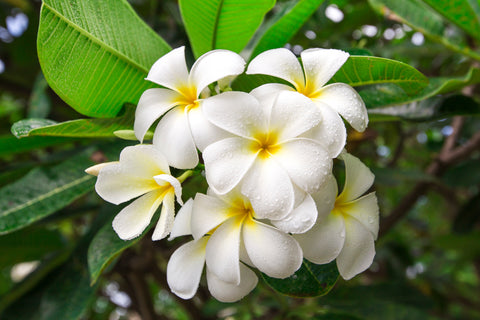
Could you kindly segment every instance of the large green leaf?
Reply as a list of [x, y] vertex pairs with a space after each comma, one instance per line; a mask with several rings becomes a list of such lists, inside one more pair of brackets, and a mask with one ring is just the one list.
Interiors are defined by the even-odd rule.
[[74, 137], [115, 137], [114, 132], [118, 130], [125, 130], [132, 129], [135, 112], [135, 106], [128, 105], [123, 115], [114, 118], [100, 119], [81, 119], [58, 123], [53, 122], [47, 119], [26, 119], [15, 123], [12, 127], [12, 131], [18, 138], [32, 136], [51, 136]]
[[241, 1], [233, 0], [205, 0], [201, 1], [193, 0], [180, 0], [179, 3], [184, 24], [195, 56], [198, 57], [207, 52], [214, 49], [226, 49], [239, 52], [245, 47], [261, 23], [265, 14], [275, 5], [275, 0], [245, 0]]
[[311, 297], [325, 295], [332, 289], [339, 275], [335, 261], [328, 264], [321, 265], [317, 265], [305, 260], [304, 260], [301, 268], [288, 278], [282, 279], [273, 278], [263, 274], [262, 275], [265, 281], [275, 290], [283, 294], [296, 297]]
[[262, 52], [270, 49], [282, 47], [297, 33], [300, 28], [317, 9], [324, 0], [301, 0], [297, 2], [288, 2], [282, 6], [270, 23], [268, 27], [256, 43], [250, 58], [252, 58]]
[[71, 138], [57, 137], [30, 137], [22, 139], [19, 139], [12, 135], [10, 134], [0, 136], [0, 156], [5, 155], [10, 155], [29, 151], [33, 150], [37, 150], [46, 147], [67, 143], [76, 140]]
[[41, 11], [37, 43], [39, 61], [46, 79], [51, 87], [62, 99], [79, 112], [88, 116], [105, 117], [116, 115], [125, 102], [136, 103], [143, 91], [152, 86], [144, 79], [154, 61], [170, 50], [169, 46], [137, 16], [126, 0], [73, 0], [69, 1], [55, 0], [44, 0]]
[[440, 1], [436, 0], [422, 0], [429, 5], [439, 13], [474, 37], [480, 40], [480, 26], [478, 18], [475, 11], [472, 7], [468, 0], [444, 0]]

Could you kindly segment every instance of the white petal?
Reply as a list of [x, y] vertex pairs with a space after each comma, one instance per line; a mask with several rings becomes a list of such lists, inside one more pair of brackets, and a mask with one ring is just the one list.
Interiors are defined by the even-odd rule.
[[332, 158], [336, 158], [344, 148], [346, 143], [346, 134], [347, 136], [345, 125], [342, 119], [337, 112], [333, 110], [327, 105], [320, 102], [315, 103], [322, 115], [322, 120], [317, 126], [306, 132], [303, 136], [313, 139], [324, 145]]
[[307, 231], [312, 228], [316, 221], [318, 216], [316, 205], [312, 197], [307, 193], [300, 205], [293, 209], [286, 217], [281, 220], [273, 220], [271, 221], [273, 225], [282, 231], [289, 233], [303, 233]]
[[140, 142], [142, 142], [145, 135], [148, 130], [154, 122], [174, 106], [178, 105], [182, 96], [175, 91], [161, 88], [153, 88], [145, 91], [141, 96], [137, 106], [135, 114], [134, 129], [135, 135]]
[[250, 63], [246, 72], [248, 74], [264, 74], [274, 76], [286, 80], [294, 85], [298, 88], [302, 88], [304, 85], [304, 75], [300, 63], [293, 53], [287, 49], [283, 48], [269, 50], [258, 55]]
[[174, 193], [176, 197], [177, 201], [180, 205], [183, 205], [182, 196], [182, 190], [181, 183], [174, 177], [169, 174], [160, 174], [162, 175], [157, 175], [153, 177], [157, 184], [161, 186], [169, 186], [173, 187]]
[[378, 235], [379, 223], [379, 209], [376, 196], [373, 192], [356, 200], [341, 205], [341, 209], [344, 213], [349, 215], [353, 217], [363, 224], [363, 226], [371, 232], [375, 239], [376, 239]]
[[253, 264], [262, 272], [271, 277], [280, 278], [285, 278], [290, 276], [301, 266], [303, 258], [301, 248], [295, 239], [291, 236], [270, 226], [251, 220], [244, 223], [242, 235], [246, 250]]
[[277, 132], [279, 141], [281, 141], [296, 137], [318, 125], [322, 119], [321, 113], [311, 100], [298, 92], [288, 91], [282, 91], [277, 96], [272, 107], [269, 126], [270, 131]]
[[192, 219], [192, 234], [195, 239], [198, 239], [218, 226], [232, 216], [229, 214], [227, 205], [217, 197], [208, 196], [203, 194], [197, 193], [193, 204]]
[[146, 178], [151, 178], [156, 175], [164, 173], [166, 174], [170, 174], [170, 169], [166, 157], [156, 148], [150, 144], [144, 145], [137, 145], [124, 148], [120, 154], [119, 161], [123, 167], [133, 175], [135, 175]]
[[190, 76], [190, 84], [195, 86], [197, 89], [197, 96], [199, 96], [200, 92], [211, 83], [217, 81], [226, 77], [240, 74], [244, 71], [245, 65], [244, 59], [236, 53], [231, 51], [218, 49], [210, 51], [202, 55], [194, 64], [191, 69]]
[[251, 149], [249, 140], [241, 138], [228, 138], [212, 144], [205, 148], [203, 155], [205, 166], [206, 178], [209, 185], [217, 194], [225, 194], [234, 188], [244, 176], [251, 166], [257, 156]]
[[258, 132], [264, 132], [267, 128], [267, 120], [257, 100], [252, 96], [244, 92], [230, 91], [206, 99], [202, 102], [202, 106], [205, 117], [213, 124], [229, 132], [242, 137], [251, 137]]
[[129, 240], [135, 238], [141, 234], [149, 224], [155, 212], [163, 200], [162, 191], [157, 190], [150, 192], [137, 199], [127, 206], [116, 215], [112, 223], [113, 228], [120, 238], [124, 240]]
[[339, 254], [344, 244], [345, 238], [345, 228], [344, 221], [341, 215], [331, 214], [325, 219], [318, 221], [314, 227], [304, 234], [298, 234], [294, 236], [302, 248], [304, 257], [311, 262], [318, 264], [322, 264], [327, 263], [335, 259]]
[[246, 296], [250, 292], [255, 288], [258, 282], [258, 279], [254, 272], [244, 265], [240, 263], [240, 274], [241, 280], [239, 285], [234, 285], [234, 284], [223, 281], [219, 278], [207, 268], [207, 278], [208, 286], [209, 290], [213, 297], [222, 302], [234, 302], [239, 300]]
[[159, 219], [152, 235], [152, 240], [155, 241], [160, 240], [164, 238], [169, 234], [174, 222], [175, 203], [174, 202], [174, 191], [166, 192], [163, 200], [161, 212]]
[[323, 146], [316, 141], [304, 138], [296, 138], [282, 144], [278, 151], [272, 155], [288, 173], [294, 183], [306, 192], [311, 193], [318, 191], [332, 171], [332, 160], [330, 156]]
[[188, 84], [188, 71], [185, 59], [185, 47], [182, 46], [171, 51], [163, 56], [155, 62], [153, 66], [152, 66], [146, 79], [165, 87], [175, 90]]
[[267, 101], [265, 100], [269, 97], [273, 97], [274, 98], [276, 94], [280, 93], [282, 91], [295, 91], [292, 87], [284, 84], [274, 83], [267, 83], [256, 88], [251, 91], [250, 95], [254, 96], [257, 100]]
[[256, 218], [261, 219], [265, 218], [277, 220], [284, 218], [293, 208], [295, 200], [293, 186], [290, 178], [285, 170], [272, 157], [269, 159], [257, 159], [251, 168], [244, 176], [241, 187], [241, 191], [251, 202]]
[[318, 221], [326, 218], [330, 214], [333, 209], [335, 205], [336, 198], [338, 193], [338, 189], [335, 177], [331, 174], [327, 179], [327, 180], [322, 186], [320, 190], [312, 194], [312, 196], [316, 204], [318, 213]]
[[86, 173], [91, 175], [94, 176], [98, 176], [101, 169], [107, 166], [114, 164], [118, 164], [118, 161], [112, 161], [114, 162], [109, 162], [101, 163], [97, 164], [86, 169], [85, 170]]
[[332, 49], [313, 48], [305, 50], [301, 53], [301, 57], [306, 79], [307, 85], [320, 89], [336, 73], [349, 57], [349, 54], [340, 50]]
[[365, 104], [359, 94], [349, 85], [341, 83], [335, 83], [323, 87], [318, 98], [314, 99], [328, 105], [337, 112], [357, 131], [362, 132], [365, 130], [368, 124], [368, 116]]
[[208, 145], [212, 143], [229, 137], [233, 137], [233, 135], [222, 129], [214, 125], [206, 119], [203, 113], [202, 108], [203, 100], [199, 107], [193, 109], [188, 112], [189, 123], [195, 143], [198, 149], [202, 152]]
[[347, 153], [343, 153], [339, 156], [345, 163], [346, 173], [345, 184], [342, 193], [338, 196], [337, 201], [339, 203], [344, 203], [352, 201], [359, 197], [367, 191], [372, 185], [374, 180], [374, 176], [370, 169], [362, 163], [359, 159], [352, 155]]
[[182, 207], [178, 212], [175, 218], [171, 231], [170, 235], [169, 240], [172, 240], [177, 237], [192, 234], [191, 227], [191, 220], [193, 205], [193, 199], [189, 199]]
[[205, 261], [205, 249], [209, 237], [205, 237], [196, 241], [191, 241], [178, 248], [172, 255], [167, 265], [167, 282], [172, 292], [183, 299], [189, 299], [193, 297], [197, 290]]
[[181, 107], [176, 107], [168, 112], [159, 122], [154, 134], [153, 143], [166, 157], [171, 166], [180, 169], [187, 169], [194, 168], [198, 163], [198, 155], [188, 123], [188, 116]]
[[337, 258], [337, 266], [340, 274], [344, 279], [348, 280], [367, 269], [372, 263], [375, 255], [374, 240], [372, 233], [363, 226], [360, 222], [353, 218], [347, 218], [345, 221], [345, 229], [346, 233], [344, 246]]
[[212, 235], [211, 235], [206, 248], [206, 264], [209, 270], [222, 280], [231, 283], [238, 285], [240, 282], [239, 256], [240, 234], [243, 219], [239, 219], [237, 216], [229, 219], [219, 226]]

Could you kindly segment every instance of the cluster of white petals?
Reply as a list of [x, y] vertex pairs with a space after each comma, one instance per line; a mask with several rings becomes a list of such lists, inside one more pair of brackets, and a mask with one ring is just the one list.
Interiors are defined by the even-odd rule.
[[[159, 205], [164, 204], [152, 238], [159, 241], [170, 233], [170, 240], [182, 236], [192, 237], [190, 241], [182, 245], [172, 254], [167, 267], [167, 281], [173, 293], [184, 299], [192, 298], [196, 293], [204, 268], [209, 290], [218, 301], [233, 302], [242, 298], [255, 288], [258, 280], [253, 268], [269, 276], [282, 279], [292, 276], [301, 266], [304, 258], [314, 263], [323, 264], [335, 260], [341, 277], [349, 279], [371, 266], [375, 253], [374, 242], [377, 236], [379, 211], [375, 193], [364, 194], [372, 187], [374, 176], [360, 160], [344, 151], [347, 133], [343, 118], [356, 130], [364, 131], [368, 123], [367, 111], [361, 98], [353, 88], [343, 83], [328, 83], [349, 57], [341, 50], [314, 49], [304, 50], [299, 60], [287, 49], [269, 50], [255, 57], [245, 69], [245, 61], [236, 53], [226, 50], [214, 50], [203, 55], [188, 70], [182, 46], [160, 58], [152, 67], [146, 79], [162, 87], [149, 89], [141, 96], [135, 115], [134, 132], [140, 143], [153, 124], [158, 120], [151, 145], [144, 144], [125, 148], [120, 155], [120, 161], [94, 166], [86, 171], [97, 176], [96, 190], [102, 199], [117, 204], [139, 197], [124, 208], [114, 219], [113, 228], [123, 240], [139, 236], [146, 229]], [[201, 159], [209, 189], [207, 194], [198, 193], [183, 205], [181, 194], [185, 174], [178, 178], [171, 177], [169, 168], [202, 170]], [[283, 79], [292, 85], [268, 82], [249, 92], [233, 91], [228, 87], [233, 78], [245, 71], [249, 74], [264, 74]], [[345, 163], [346, 177], [343, 191], [339, 194], [336, 180], [332, 173], [333, 162], [336, 157]], [[174, 219], [175, 197], [182, 207]]]

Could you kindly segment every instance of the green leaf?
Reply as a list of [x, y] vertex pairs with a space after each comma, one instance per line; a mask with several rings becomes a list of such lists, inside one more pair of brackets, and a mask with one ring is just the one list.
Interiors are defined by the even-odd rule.
[[275, 0], [246, 0], [242, 1], [232, 0], [205, 0], [201, 1], [193, 0], [180, 0], [179, 3], [182, 17], [192, 48], [194, 54], [196, 58], [209, 51], [215, 49], [227, 49], [236, 52], [240, 52], [246, 45], [257, 29], [260, 25], [265, 15], [275, 5]]
[[8, 135], [0, 136], [0, 156], [7, 155], [11, 155], [29, 151], [36, 150], [47, 147], [66, 143], [71, 142], [77, 139], [58, 137], [31, 137], [19, 139], [9, 133]]
[[51, 87], [62, 99], [79, 112], [88, 116], [99, 117], [115, 116], [125, 102], [137, 103], [140, 96], [151, 84], [144, 80], [152, 64], [159, 58], [170, 50], [169, 46], [137, 16], [126, 0], [73, 0], [69, 1], [53, 0], [44, 0], [41, 11], [37, 43], [39, 61], [46, 79]]
[[114, 132], [120, 130], [127, 130], [132, 128], [135, 112], [135, 106], [131, 105], [127, 105], [123, 114], [118, 117], [103, 119], [81, 119], [57, 123], [47, 119], [26, 119], [15, 123], [12, 127], [12, 133], [19, 138], [31, 136], [51, 136], [74, 137], [115, 137]]
[[312, 297], [325, 295], [331, 290], [336, 282], [339, 275], [335, 261], [328, 264], [321, 265], [317, 265], [305, 260], [304, 260], [301, 268], [288, 278], [282, 279], [273, 278], [263, 274], [262, 275], [265, 281], [275, 290], [283, 294], [295, 297]]
[[404, 63], [397, 61], [378, 57], [356, 56], [351, 56], [328, 83], [339, 82], [343, 82], [353, 86], [360, 86], [384, 83], [391, 83], [401, 87], [407, 95], [414, 95], [428, 85], [428, 78], [414, 68]]
[[475, 11], [472, 7], [468, 0], [444, 0], [440, 1], [436, 0], [422, 0], [425, 2], [438, 12], [450, 21], [458, 26], [475, 38], [480, 40], [480, 26], [478, 18]]
[[291, 1], [281, 6], [279, 11], [275, 15], [270, 22], [268, 29], [263, 32], [256, 44], [250, 57], [253, 58], [260, 53], [270, 49], [283, 47], [298, 31], [300, 28], [318, 8], [324, 0], [301, 0], [296, 2]]

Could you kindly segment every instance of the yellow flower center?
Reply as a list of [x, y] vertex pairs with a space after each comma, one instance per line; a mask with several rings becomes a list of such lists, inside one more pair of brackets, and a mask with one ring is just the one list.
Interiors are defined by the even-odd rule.
[[321, 94], [321, 90], [318, 88], [312, 83], [308, 81], [306, 81], [306, 85], [304, 86], [297, 85], [295, 86], [297, 91], [300, 93], [313, 100], [319, 98]]
[[178, 92], [182, 95], [182, 97], [179, 102], [179, 104], [184, 106], [187, 110], [191, 110], [197, 108], [199, 105], [199, 100], [197, 96], [197, 92], [196, 87], [192, 86], [189, 86], [185, 85], [178, 88], [177, 87]]
[[264, 133], [258, 134], [254, 136], [255, 141], [252, 142], [250, 147], [252, 152], [257, 153], [261, 159], [266, 159], [277, 152], [280, 148], [280, 145], [278, 143], [278, 135], [273, 132]]

